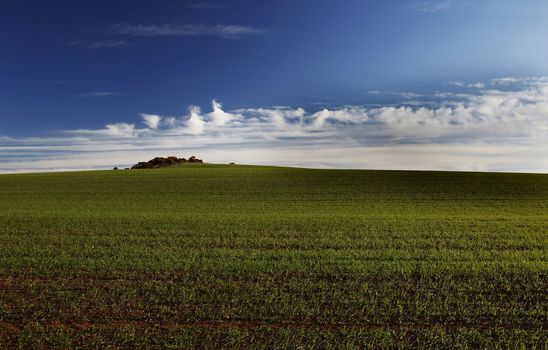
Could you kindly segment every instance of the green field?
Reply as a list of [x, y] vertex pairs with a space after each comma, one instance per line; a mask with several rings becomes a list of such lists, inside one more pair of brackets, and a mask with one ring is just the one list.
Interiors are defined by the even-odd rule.
[[247, 348], [422, 348], [459, 348], [544, 349], [548, 347], [548, 175], [479, 173], [321, 170], [242, 166], [189, 165], [177, 168], [145, 170], [0, 175], [0, 348], [100, 347]]

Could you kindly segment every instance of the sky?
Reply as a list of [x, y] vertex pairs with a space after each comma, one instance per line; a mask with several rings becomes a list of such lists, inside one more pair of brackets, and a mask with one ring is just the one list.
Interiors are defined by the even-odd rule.
[[0, 173], [120, 168], [158, 156], [196, 156], [208, 162], [256, 164], [330, 168], [532, 172], [548, 173], [548, 3], [544, 0], [344, 0], [254, 0], [58, 1], [21, 0], [0, 2]]

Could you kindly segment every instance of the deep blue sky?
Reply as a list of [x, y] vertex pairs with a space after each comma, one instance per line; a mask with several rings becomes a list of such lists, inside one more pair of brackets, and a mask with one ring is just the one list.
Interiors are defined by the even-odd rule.
[[[213, 98], [223, 101], [225, 109], [280, 105], [307, 107], [319, 102], [335, 105], [380, 102], [367, 91], [429, 91], [445, 88], [448, 81], [479, 81], [508, 76], [543, 76], [548, 74], [548, 4], [545, 0], [381, 1], [352, 0], [200, 1], [41, 1], [2, 1], [0, 10], [0, 135], [39, 135], [54, 130], [99, 128], [107, 123], [119, 121], [136, 122], [142, 112], [179, 116], [190, 104], [206, 107]], [[157, 28], [191, 28], [198, 35], [138, 35], [134, 30], [139, 25]], [[204, 31], [214, 25], [244, 27], [249, 31], [228, 36]]]

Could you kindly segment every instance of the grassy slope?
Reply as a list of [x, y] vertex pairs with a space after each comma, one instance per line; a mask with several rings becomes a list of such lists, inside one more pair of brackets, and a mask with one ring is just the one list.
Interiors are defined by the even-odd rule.
[[548, 267], [548, 175], [320, 170], [238, 166], [200, 166], [155, 170], [83, 172], [0, 176], [0, 344], [23, 347], [115, 344], [120, 345], [234, 347], [310, 346], [315, 347], [419, 346], [423, 348], [456, 345], [476, 347], [546, 347]]

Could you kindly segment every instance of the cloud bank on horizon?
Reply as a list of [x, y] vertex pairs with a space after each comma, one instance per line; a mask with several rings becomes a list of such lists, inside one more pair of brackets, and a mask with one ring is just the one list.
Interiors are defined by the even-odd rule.
[[460, 92], [437, 92], [429, 96], [414, 94], [404, 96], [415, 98], [398, 105], [372, 107], [364, 106], [345, 106], [323, 109], [311, 112], [304, 109], [287, 107], [247, 108], [225, 111], [220, 103], [213, 99], [211, 111], [205, 113], [197, 106], [190, 106], [185, 116], [164, 116], [146, 113], [141, 114], [142, 121], [139, 125], [128, 122], [110, 123], [99, 129], [82, 129], [57, 131], [46, 137], [18, 137], [0, 136], [0, 172], [24, 172], [106, 168], [125, 166], [157, 156], [196, 154], [208, 162], [346, 168], [491, 171], [548, 172], [548, 78], [504, 78], [485, 83], [452, 82], [448, 84], [467, 90]]

